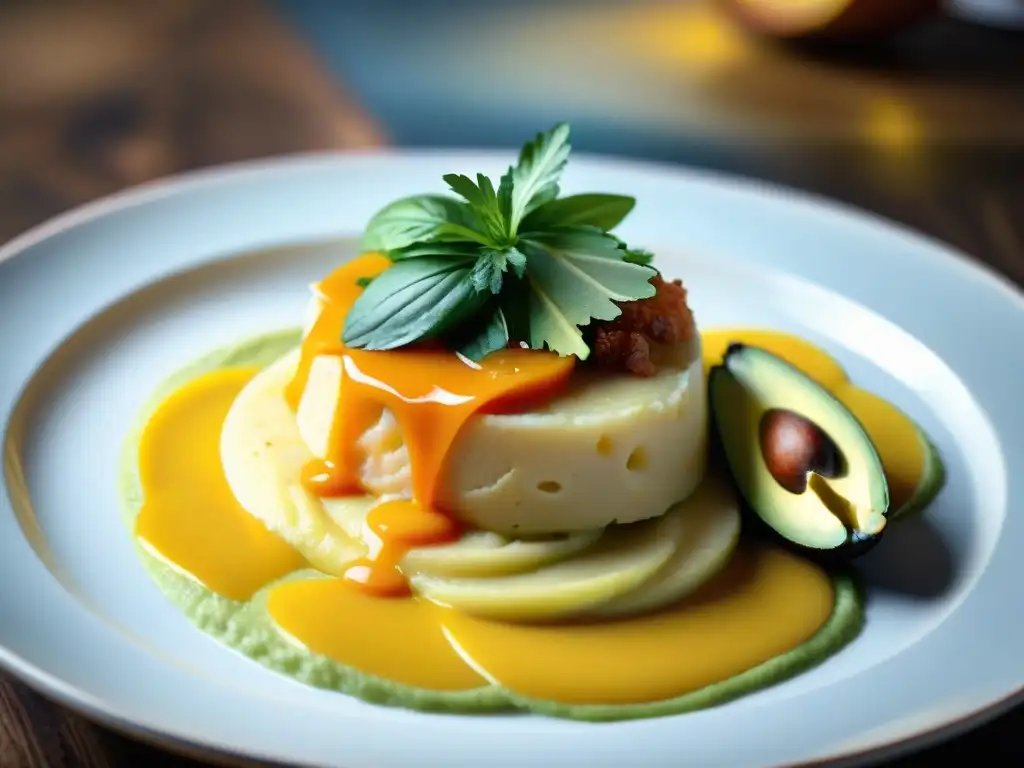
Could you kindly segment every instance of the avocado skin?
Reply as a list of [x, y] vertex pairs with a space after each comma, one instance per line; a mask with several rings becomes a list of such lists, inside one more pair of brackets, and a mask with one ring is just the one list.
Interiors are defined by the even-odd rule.
[[744, 537], [778, 546], [787, 551], [810, 560], [831, 571], [846, 567], [848, 562], [865, 554], [876, 546], [881, 539], [882, 535], [862, 536], [849, 539], [840, 547], [833, 549], [819, 549], [803, 546], [783, 536], [764, 521], [741, 493], [740, 511], [743, 517], [743, 532]]
[[[873, 444], [854, 415], [829, 392], [782, 358], [766, 350], [741, 343], [732, 343], [727, 347], [722, 363], [712, 367], [708, 377], [709, 416], [712, 424], [711, 437], [712, 461], [727, 470], [739, 492], [746, 530], [749, 535], [778, 543], [789, 550], [831, 567], [862, 555], [874, 547], [882, 537], [888, 506], [888, 491], [881, 463]], [[812, 543], [801, 536], [798, 525], [779, 523], [779, 517], [785, 519], [787, 505], [808, 504], [801, 496], [785, 490], [767, 470], [748, 470], [749, 478], [735, 470], [729, 456], [728, 441], [749, 440], [749, 445], [733, 451], [737, 465], [755, 453], [762, 456], [759, 439], [760, 416], [775, 407], [804, 415], [798, 402], [787, 402], [787, 392], [772, 393], [759, 404], [723, 402], [721, 379], [731, 379], [729, 387], [740, 396], [750, 395], [740, 377], [757, 378], [759, 367], [766, 363], [771, 366], [771, 378], [784, 381], [792, 376], [794, 398], [821, 398], [818, 410], [829, 415], [842, 429], [832, 430], [829, 423], [817, 423], [826, 432], [849, 436], [849, 441], [840, 441], [839, 448], [844, 457], [859, 449], [868, 474], [865, 482], [872, 483], [873, 511], [881, 519], [878, 531], [849, 531], [832, 546]], [[735, 435], [722, 422], [732, 415], [726, 409], [744, 407], [758, 417], [746, 425], [747, 435]], [[832, 516], [831, 512], [822, 504], [819, 513]], [[745, 359], [742, 366], [735, 366], [736, 361]], [[733, 367], [742, 369], [738, 376]]]
[[888, 515], [890, 522], [905, 519], [909, 519], [920, 514], [928, 507], [945, 485], [946, 477], [946, 468], [938, 449], [919, 425], [915, 424], [919, 440], [925, 456], [924, 466], [921, 479], [913, 496], [897, 509], [891, 510]]

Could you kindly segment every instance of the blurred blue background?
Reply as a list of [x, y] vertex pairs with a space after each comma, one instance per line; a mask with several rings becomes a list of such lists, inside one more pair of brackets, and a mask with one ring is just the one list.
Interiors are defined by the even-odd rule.
[[[983, 258], [1018, 250], [1004, 232], [1019, 222], [1024, 158], [1024, 32], [956, 19], [935, 9], [904, 29], [883, 24], [875, 40], [787, 42], [738, 22], [721, 9], [742, 0], [160, 0], [79, 3], [0, 0], [0, 240], [84, 200], [187, 169], [285, 153], [387, 146], [512, 148], [557, 121], [570, 121], [576, 150], [682, 163], [809, 189], [883, 214], [929, 232]], [[1024, 7], [1015, 0], [760, 0], [757, 7], [769, 10], [867, 8], [876, 14], [919, 4]], [[1024, 282], [1024, 259], [1000, 258], [998, 267]]]
[[[706, 0], [498, 0], [490, 2], [463, 0], [380, 0], [368, 4], [324, 0], [274, 0], [277, 11], [310, 42], [326, 66], [349, 86], [397, 144], [443, 146], [518, 145], [524, 137], [557, 120], [572, 121], [576, 146], [592, 151], [740, 169], [756, 165], [768, 148], [804, 143], [808, 148], [836, 146], [903, 154], [928, 146], [954, 147], [972, 141], [972, 127], [993, 111], [984, 94], [999, 79], [1014, 76], [1024, 86], [1024, 46], [1020, 37], [1004, 37], [944, 20], [926, 22], [882, 46], [819, 47], [816, 51], [796, 50], [747, 33]], [[986, 142], [1004, 142], [1024, 134], [1024, 101], [1018, 110], [1002, 113], [987, 127]]]

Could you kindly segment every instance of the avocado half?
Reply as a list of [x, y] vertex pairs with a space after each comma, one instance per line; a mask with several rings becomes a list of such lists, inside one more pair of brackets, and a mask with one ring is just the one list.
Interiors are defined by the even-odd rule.
[[710, 406], [718, 444], [747, 509], [787, 544], [806, 553], [849, 558], [863, 554], [879, 540], [886, 526], [889, 494], [882, 463], [869, 436], [854, 415], [828, 391], [785, 360], [761, 348], [732, 343], [727, 350], [722, 363], [712, 368], [708, 380]]

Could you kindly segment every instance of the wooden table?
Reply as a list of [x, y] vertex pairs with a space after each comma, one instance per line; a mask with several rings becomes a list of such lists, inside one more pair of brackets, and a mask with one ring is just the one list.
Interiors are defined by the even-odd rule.
[[[16, 5], [0, 9], [0, 241], [75, 204], [141, 181], [194, 167], [297, 150], [375, 146], [385, 142], [381, 128], [320, 67], [308, 49], [259, 5], [241, 0], [201, 4], [196, 0], [151, 0], [147, 3], [89, 6]], [[834, 196], [900, 220], [963, 249], [1019, 283], [1024, 283], [1024, 56], [1024, 39], [954, 24], [939, 24], [865, 63], [870, 71], [890, 72], [921, 105], [932, 141], [915, 143], [896, 103], [888, 122], [879, 121], [880, 142], [823, 130], [804, 141], [783, 141], [767, 150], [748, 152], [741, 171]], [[12, 679], [0, 676], [0, 768], [127, 767], [149, 763], [180, 768], [202, 765], [121, 737], [49, 702]], [[826, 64], [762, 47], [751, 71], [761, 79], [720, 90], [738, 120], [767, 120], [806, 107], [779, 105], [780, 87], [799, 75], [802, 88], [830, 93], [857, 83], [831, 56]], [[893, 768], [925, 767], [942, 758], [967, 762], [983, 751], [986, 765], [1024, 765], [1024, 708], [927, 753], [890, 763]], [[948, 77], [936, 81], [927, 41], [942, 48]], [[60, 58], [37, 54], [60, 47]]]

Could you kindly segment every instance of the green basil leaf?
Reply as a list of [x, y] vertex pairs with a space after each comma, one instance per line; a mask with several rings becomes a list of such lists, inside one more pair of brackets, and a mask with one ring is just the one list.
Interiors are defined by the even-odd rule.
[[476, 328], [475, 332], [467, 338], [459, 339], [454, 339], [454, 347], [463, 355], [473, 361], [480, 361], [490, 353], [507, 347], [509, 339], [508, 326], [503, 312], [500, 307], [495, 307], [484, 323]]
[[438, 239], [470, 240], [486, 244], [490, 240], [480, 231], [481, 226], [469, 205], [456, 199], [435, 195], [423, 195], [400, 199], [388, 205], [372, 217], [364, 232], [361, 244], [362, 250], [390, 252], [423, 241]]
[[486, 295], [476, 293], [470, 278], [473, 261], [426, 257], [397, 262], [375, 278], [354, 303], [349, 312], [343, 332], [343, 341], [348, 347], [375, 350], [394, 349], [424, 338], [435, 336], [460, 323], [480, 309], [485, 303]]
[[416, 243], [394, 251], [389, 252], [389, 258], [394, 262], [410, 259], [429, 257], [441, 257], [463, 259], [475, 257], [481, 246], [472, 242], [438, 242]]
[[631, 197], [607, 194], [588, 193], [559, 198], [548, 202], [531, 212], [523, 221], [520, 228], [525, 232], [532, 232], [581, 225], [588, 225], [607, 231], [618, 225], [631, 211], [635, 204], [635, 199]]

